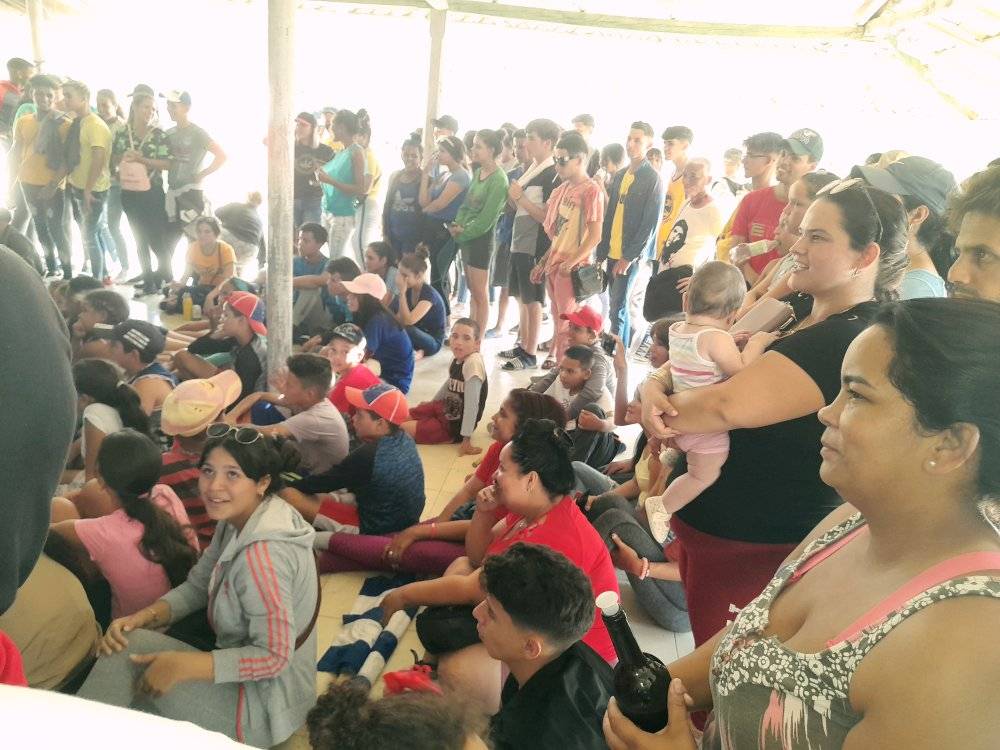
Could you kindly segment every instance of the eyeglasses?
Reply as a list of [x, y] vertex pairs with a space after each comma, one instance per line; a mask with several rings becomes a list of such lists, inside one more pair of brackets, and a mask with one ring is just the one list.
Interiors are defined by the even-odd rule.
[[554, 162], [557, 166], [564, 167], [576, 157], [555, 157]]
[[884, 229], [879, 212], [872, 199], [865, 182], [862, 178], [857, 177], [835, 181], [827, 184], [817, 191], [817, 197], [823, 195], [833, 195], [856, 188], [863, 194], [871, 210], [877, 225], [877, 234], [873, 241], [877, 244], [881, 242], [884, 233]]
[[222, 422], [218, 422], [209, 426], [206, 432], [207, 437], [211, 439], [218, 439], [225, 438], [234, 432], [236, 442], [243, 445], [250, 445], [262, 438], [262, 434], [253, 427], [239, 427]]

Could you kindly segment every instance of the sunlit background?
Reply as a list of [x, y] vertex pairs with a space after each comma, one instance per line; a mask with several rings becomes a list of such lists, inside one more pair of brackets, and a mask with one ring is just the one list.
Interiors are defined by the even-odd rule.
[[[648, 120], [659, 133], [666, 125], [685, 124], [695, 131], [692, 153], [720, 162], [722, 152], [756, 131], [773, 130], [786, 134], [802, 126], [821, 132], [827, 149], [822, 165], [841, 174], [873, 152], [900, 149], [937, 159], [962, 179], [999, 155], [997, 112], [979, 112], [979, 120], [970, 119], [881, 44], [857, 40], [778, 39], [686, 36], [576, 28], [461, 14], [450, 14], [446, 32], [441, 113], [455, 115], [462, 131], [547, 116], [568, 127], [572, 116], [587, 111], [597, 118], [596, 146], [623, 140], [631, 121]], [[126, 94], [140, 81], [159, 91], [184, 88], [193, 96], [191, 120], [205, 128], [230, 156], [225, 168], [208, 179], [205, 190], [216, 207], [266, 187], [266, 137], [268, 101], [266, 3], [217, 0], [88, 0], [76, 14], [49, 14], [42, 31], [46, 71], [83, 80], [91, 89], [112, 88], [127, 110]], [[430, 44], [427, 11], [316, 2], [300, 4], [297, 17], [295, 73], [291, 81], [297, 109], [316, 111], [327, 105], [370, 111], [376, 155], [387, 173], [399, 167], [399, 145], [412, 130], [423, 125]], [[706, 2], [689, 11], [708, 21], [746, 19], [751, 5], [756, 23], [836, 24], [839, 3]], [[998, 89], [1000, 60], [991, 56], [992, 66], [972, 55], [968, 71], [954, 73], [956, 96]], [[27, 17], [7, 9], [0, 13], [5, 57], [32, 57]], [[654, 0], [621, 1], [610, 5], [643, 15]], [[170, 126], [161, 100], [161, 123]], [[737, 9], [743, 18], [726, 17]]]

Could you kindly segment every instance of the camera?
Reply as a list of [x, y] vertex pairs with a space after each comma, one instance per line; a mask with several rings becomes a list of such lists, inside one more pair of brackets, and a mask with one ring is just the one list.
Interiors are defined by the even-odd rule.
[[609, 357], [613, 357], [615, 352], [616, 342], [614, 338], [609, 334], [605, 333], [600, 333], [600, 344], [602, 349]]

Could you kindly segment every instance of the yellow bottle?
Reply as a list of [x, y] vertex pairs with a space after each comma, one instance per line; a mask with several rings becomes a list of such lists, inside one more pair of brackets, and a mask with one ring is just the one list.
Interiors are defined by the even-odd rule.
[[183, 319], [187, 321], [192, 320], [193, 304], [193, 300], [190, 293], [185, 293], [182, 299], [182, 311]]

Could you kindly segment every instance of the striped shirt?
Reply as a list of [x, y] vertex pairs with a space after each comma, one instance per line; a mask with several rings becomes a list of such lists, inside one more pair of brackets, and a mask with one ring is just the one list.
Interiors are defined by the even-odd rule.
[[722, 329], [708, 328], [699, 330], [694, 333], [683, 333], [679, 330], [685, 323], [679, 322], [671, 325], [669, 332], [669, 362], [674, 391], [678, 392], [693, 388], [703, 387], [717, 383], [725, 379], [725, 375], [716, 363], [701, 356], [698, 351], [698, 341], [701, 335], [708, 331], [717, 331]]
[[216, 522], [208, 516], [204, 503], [201, 498], [198, 483], [200, 475], [199, 463], [200, 453], [190, 453], [183, 450], [179, 441], [175, 439], [171, 448], [162, 455], [162, 466], [159, 482], [170, 486], [180, 499], [198, 538], [200, 549], [204, 550], [210, 543], [215, 532]]

